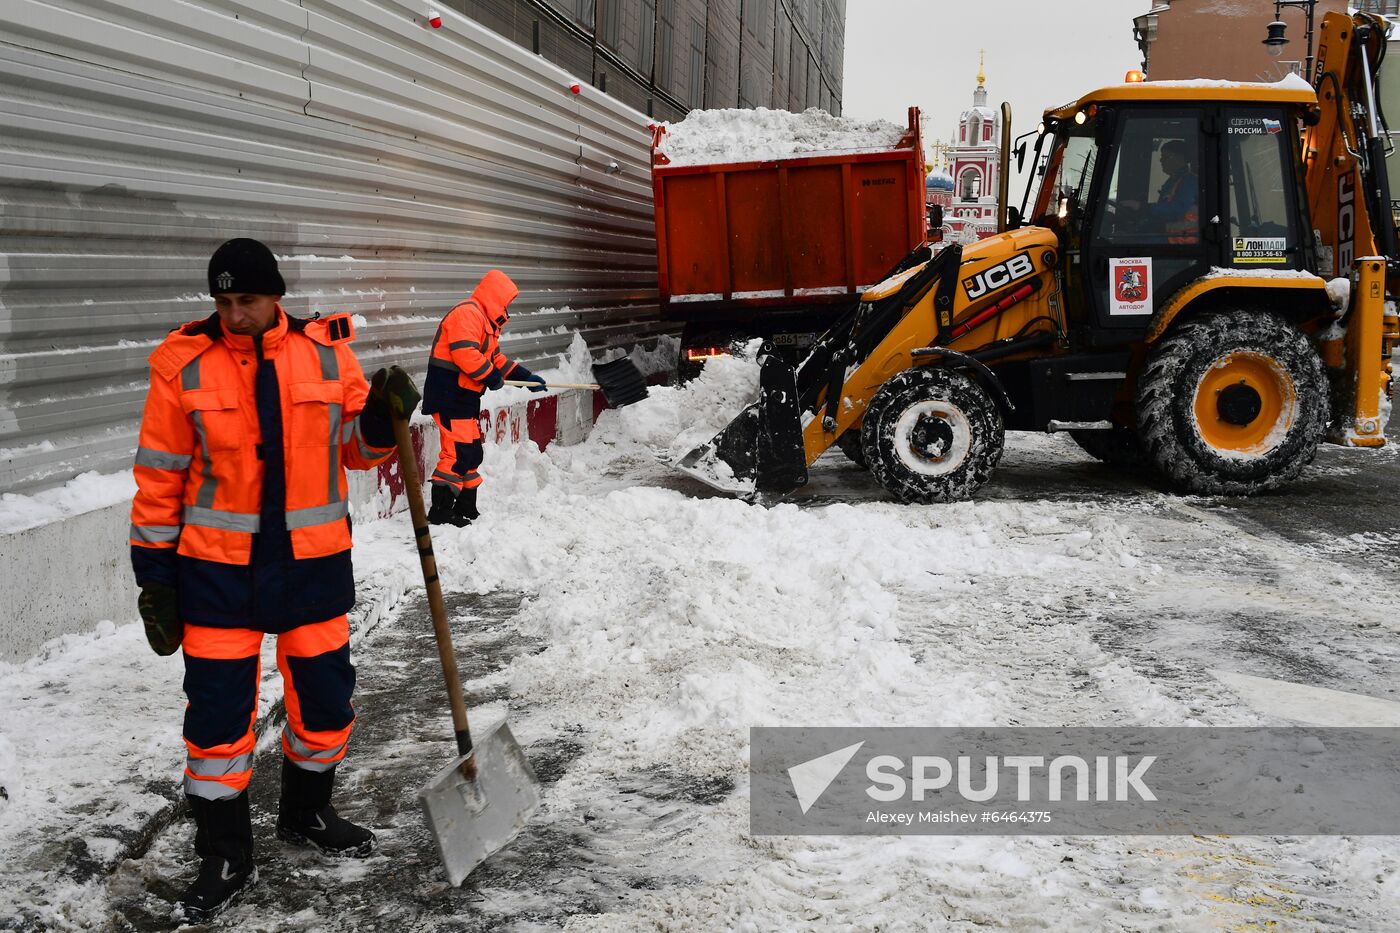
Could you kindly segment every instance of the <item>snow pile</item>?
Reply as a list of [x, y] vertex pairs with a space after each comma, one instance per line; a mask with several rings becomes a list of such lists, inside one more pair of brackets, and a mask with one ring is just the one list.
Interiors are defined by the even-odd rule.
[[12, 493], [0, 494], [0, 533], [10, 534], [106, 507], [132, 498], [137, 490], [131, 470], [116, 473], [108, 474], [89, 472], [80, 474], [61, 486], [27, 495]]
[[[684, 388], [658, 388], [644, 403], [605, 413], [587, 443], [540, 452], [528, 445], [490, 449], [483, 467], [482, 519], [464, 532], [447, 528], [434, 537], [445, 583], [475, 590], [514, 589], [531, 592], [518, 621], [549, 646], [543, 653], [518, 660], [511, 673], [517, 690], [558, 715], [595, 725], [594, 753], [614, 767], [668, 764], [695, 773], [736, 773], [747, 759], [747, 726], [807, 723], [992, 724], [1012, 721], [1020, 700], [1004, 682], [966, 670], [961, 634], [949, 641], [934, 631], [983, 628], [985, 621], [968, 597], [989, 581], [1013, 579], [1106, 594], [1112, 574], [1139, 584], [1156, 572], [1140, 562], [1141, 547], [1116, 519], [1092, 509], [1053, 514], [1035, 505], [986, 502], [922, 509], [885, 502], [803, 509], [791, 503], [766, 509], [725, 498], [695, 498], [656, 458], [673, 458], [721, 429], [756, 393], [757, 367], [751, 358], [718, 358]], [[1142, 682], [1102, 661], [1095, 664], [1120, 694], [1141, 694], [1114, 713], [1184, 723], [1192, 717]], [[930, 648], [916, 659], [905, 642], [913, 631]], [[936, 621], [910, 609], [938, 605]]]
[[[1207, 613], [1240, 598], [1232, 588], [1213, 593], [1188, 563], [1221, 533], [1210, 527], [1188, 540], [1140, 504], [1126, 512], [1109, 503], [979, 501], [919, 508], [884, 501], [756, 507], [727, 498], [707, 498], [654, 460], [710, 435], [753, 397], [757, 369], [750, 359], [718, 359], [685, 388], [659, 389], [644, 403], [604, 414], [589, 441], [573, 447], [492, 447], [483, 466], [482, 519], [470, 528], [434, 531], [440, 570], [449, 589], [526, 592], [515, 623], [545, 650], [519, 656], [509, 667], [513, 730], [527, 741], [579, 730], [584, 751], [549, 792], [550, 833], [606, 833], [599, 845], [621, 860], [645, 855], [664, 883], [600, 916], [572, 918], [576, 928], [920, 928], [928, 915], [1027, 927], [1048, 915], [1090, 917], [1093, 928], [1196, 927], [1218, 919], [1214, 900], [1181, 889], [1181, 878], [1226, 856], [1272, 866], [1285, 856], [1275, 840], [1175, 841], [1177, 862], [1141, 856], [1140, 840], [1105, 838], [767, 838], [748, 835], [747, 787], [748, 729], [757, 725], [1250, 725], [1261, 718], [1221, 683], [1172, 683], [1149, 644], [1137, 660], [1103, 645], [1099, 617], [1155, 620], [1136, 640], [1182, 611]], [[667, 773], [734, 781], [735, 792], [714, 806], [665, 805], [664, 818], [635, 825], [635, 795], [618, 793], [619, 782]], [[1350, 857], [1371, 843], [1343, 841], [1334, 850]], [[1376, 855], [1387, 872], [1397, 864], [1389, 851]]]
[[672, 165], [682, 165], [779, 160], [832, 151], [874, 151], [894, 148], [907, 130], [884, 120], [860, 121], [833, 116], [817, 108], [810, 108], [800, 114], [766, 108], [744, 109], [695, 110], [679, 123], [667, 124], [657, 151], [666, 156]]

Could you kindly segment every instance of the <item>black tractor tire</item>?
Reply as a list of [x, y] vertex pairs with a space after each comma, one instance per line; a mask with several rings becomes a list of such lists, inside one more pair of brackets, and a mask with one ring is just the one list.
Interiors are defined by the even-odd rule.
[[885, 489], [906, 503], [949, 503], [969, 498], [989, 480], [1004, 450], [1005, 428], [1000, 410], [985, 388], [966, 374], [942, 368], [926, 367], [906, 370], [893, 377], [876, 392], [865, 413], [862, 428], [862, 446], [873, 475]]
[[1264, 311], [1233, 310], [1207, 314], [1176, 326], [1152, 349], [1139, 382], [1135, 403], [1139, 437], [1146, 458], [1171, 486], [1182, 492], [1210, 495], [1250, 495], [1274, 490], [1294, 480], [1315, 455], [1331, 415], [1329, 389], [1325, 367], [1308, 338], [1282, 318]]
[[869, 470], [869, 463], [865, 455], [861, 437], [861, 431], [859, 427], [854, 427], [843, 432], [835, 444], [851, 462], [862, 469]]
[[1068, 433], [1081, 449], [1097, 460], [1108, 465], [1126, 470], [1137, 470], [1148, 466], [1136, 431], [1117, 424], [1110, 430], [1073, 430]]

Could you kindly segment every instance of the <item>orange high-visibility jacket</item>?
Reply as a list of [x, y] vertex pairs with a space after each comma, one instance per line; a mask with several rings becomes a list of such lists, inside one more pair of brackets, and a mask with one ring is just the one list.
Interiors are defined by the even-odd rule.
[[481, 393], [485, 388], [485, 381], [493, 370], [500, 370], [504, 377], [516, 366], [499, 350], [499, 336], [508, 319], [508, 306], [519, 294], [519, 290], [509, 277], [499, 270], [491, 270], [485, 275], [468, 300], [459, 303], [443, 318], [433, 341], [424, 393], [423, 413], [460, 416], [464, 409], [462, 393]]
[[[259, 339], [224, 332], [216, 316], [178, 328], [150, 355], [151, 377], [134, 468], [138, 491], [133, 502], [130, 541], [138, 583], [161, 582], [178, 586], [182, 621], [276, 631], [342, 614], [354, 598], [349, 561], [351, 542], [345, 469], [371, 469], [393, 453], [392, 432], [383, 419], [362, 415], [369, 389], [349, 344], [354, 335], [347, 316], [308, 321], [288, 317], [279, 307], [277, 324]], [[260, 412], [255, 395], [259, 351], [275, 370], [278, 412]], [[264, 424], [280, 414], [282, 481], [264, 474]], [[273, 517], [263, 513], [267, 483], [276, 483], [286, 508]]]

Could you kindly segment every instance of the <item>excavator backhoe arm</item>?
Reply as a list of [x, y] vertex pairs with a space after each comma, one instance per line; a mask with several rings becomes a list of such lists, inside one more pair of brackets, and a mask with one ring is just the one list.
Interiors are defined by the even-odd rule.
[[1385, 157], [1389, 144], [1379, 96], [1379, 73], [1386, 54], [1388, 25], [1382, 17], [1366, 13], [1330, 13], [1323, 19], [1313, 80], [1320, 106], [1304, 136], [1305, 181], [1310, 211], [1319, 239], [1321, 273], [1352, 280], [1350, 303], [1338, 326], [1320, 340], [1320, 347], [1334, 379], [1333, 421], [1328, 439], [1349, 446], [1382, 446], [1390, 395], [1390, 353], [1398, 333], [1393, 297], [1400, 283], [1396, 237]]

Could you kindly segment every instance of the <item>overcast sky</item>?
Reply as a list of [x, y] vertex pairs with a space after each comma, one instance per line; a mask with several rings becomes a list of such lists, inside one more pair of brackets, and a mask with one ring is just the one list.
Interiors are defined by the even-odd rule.
[[883, 118], [905, 126], [907, 106], [920, 105], [926, 117], [926, 144], [937, 138], [947, 140], [956, 130], [959, 114], [971, 104], [977, 74], [979, 49], [985, 48], [988, 102], [994, 109], [1007, 100], [1013, 107], [1013, 129], [1016, 135], [1036, 127], [1045, 108], [1066, 103], [1095, 88], [1121, 82], [1127, 70], [1140, 67], [1140, 55], [1132, 35], [1132, 18], [1150, 7], [1147, 0], [989, 0], [966, 2], [948, 0], [847, 0], [843, 115], [855, 118]]

